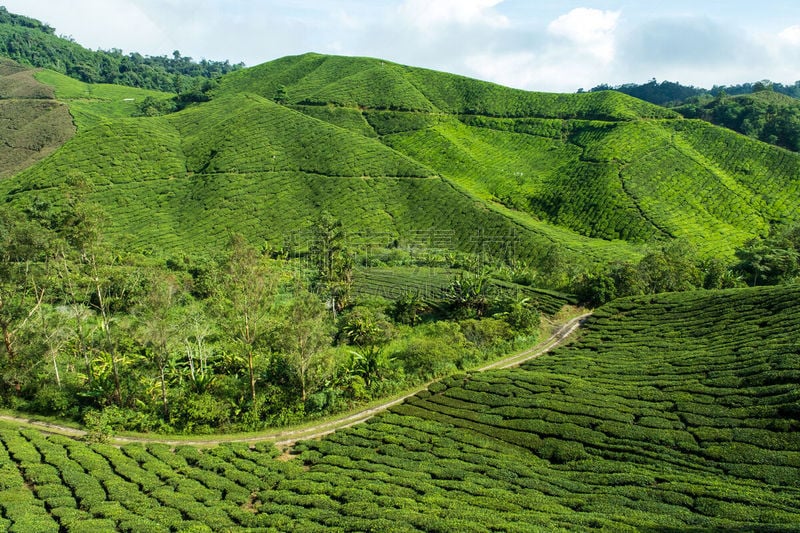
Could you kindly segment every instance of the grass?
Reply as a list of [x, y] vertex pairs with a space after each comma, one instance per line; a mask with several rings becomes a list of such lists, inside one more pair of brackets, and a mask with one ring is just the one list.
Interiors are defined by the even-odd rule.
[[368, 422], [297, 446], [298, 460], [281, 462], [272, 444], [227, 443], [211, 448], [158, 443], [115, 446], [85, 443], [28, 429], [0, 428], [0, 520], [5, 530], [76, 531], [88, 524], [106, 529], [167, 531], [194, 527], [213, 531], [261, 528], [320, 530], [470, 531], [497, 530], [640, 529], [787, 530], [800, 524], [797, 483], [800, 473], [796, 332], [800, 326], [800, 288], [782, 287], [664, 295], [619, 300], [596, 310], [577, 341], [517, 368], [448, 377]]

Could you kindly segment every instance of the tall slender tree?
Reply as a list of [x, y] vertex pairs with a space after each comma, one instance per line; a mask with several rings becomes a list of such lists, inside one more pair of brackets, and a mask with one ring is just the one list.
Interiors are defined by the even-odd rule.
[[256, 404], [256, 359], [266, 340], [278, 287], [279, 275], [269, 267], [268, 259], [254, 248], [240, 235], [233, 235], [228, 246], [228, 255], [221, 272], [221, 282], [216, 289], [215, 306], [221, 325], [221, 329], [237, 347], [247, 363], [251, 401]]
[[317, 291], [323, 298], [332, 312], [334, 317], [349, 304], [353, 270], [353, 258], [347, 244], [347, 236], [341, 220], [336, 219], [328, 213], [323, 213], [316, 221], [313, 228], [313, 239], [311, 249], [311, 257], [316, 270], [314, 284]]

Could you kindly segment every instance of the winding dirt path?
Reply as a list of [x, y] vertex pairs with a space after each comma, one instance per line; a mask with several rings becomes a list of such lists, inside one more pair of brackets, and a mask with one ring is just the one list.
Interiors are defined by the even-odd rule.
[[[381, 412], [404, 401], [418, 392], [427, 388], [431, 383], [427, 383], [400, 397], [353, 413], [343, 415], [330, 420], [302, 428], [270, 431], [250, 437], [232, 436], [228, 438], [221, 436], [191, 440], [185, 439], [172, 439], [168, 437], [138, 437], [116, 436], [111, 437], [110, 442], [116, 445], [139, 442], [144, 443], [155, 442], [173, 445], [211, 446], [227, 442], [239, 442], [252, 443], [270, 441], [280, 448], [290, 447], [298, 441], [320, 438], [335, 431], [361, 423]], [[565, 343], [592, 313], [586, 313], [571, 319], [564, 323], [556, 325], [551, 336], [529, 349], [494, 362], [470, 372], [480, 372], [513, 367], [538, 357]], [[74, 437], [86, 436], [86, 431], [61, 425], [14, 416], [0, 415], [0, 421], [16, 423], [48, 432]]]

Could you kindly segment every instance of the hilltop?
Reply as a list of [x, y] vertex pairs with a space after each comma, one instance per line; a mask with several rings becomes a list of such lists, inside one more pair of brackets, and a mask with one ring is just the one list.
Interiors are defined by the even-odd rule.
[[208, 79], [234, 71], [244, 65], [232, 65], [227, 61], [222, 62], [203, 60], [197, 62], [175, 50], [172, 57], [157, 57], [143, 56], [138, 53], [123, 54], [120, 49], [91, 51], [70, 39], [56, 35], [54, 28], [38, 20], [8, 12], [4, 6], [0, 6], [0, 54], [27, 66], [50, 69], [89, 83], [109, 83], [178, 93], [195, 90]]
[[[173, 114], [135, 118], [137, 107], [121, 113], [119, 101], [169, 98], [163, 93], [138, 94], [109, 86], [86, 85], [45, 72], [37, 74], [72, 111], [80, 130], [75, 138], [44, 163], [20, 173], [0, 185], [14, 205], [24, 205], [39, 197], [58, 205], [60, 184], [85, 178], [95, 186], [92, 196], [110, 215], [109, 235], [141, 248], [198, 250], [218, 246], [232, 229], [280, 247], [289, 227], [302, 232], [315, 212], [324, 209], [345, 220], [349, 230], [388, 242], [407, 239], [417, 231], [451, 231], [451, 247], [473, 252], [487, 246], [474, 242], [479, 234], [496, 253], [511, 234], [520, 259], [536, 262], [557, 242], [566, 259], [597, 264], [640, 255], [641, 245], [681, 239], [693, 244], [702, 256], [726, 256], [751, 237], [765, 233], [771, 224], [797, 221], [796, 195], [799, 158], [614, 91], [567, 95], [525, 92], [467, 78], [370, 59], [305, 54], [230, 73], [208, 94], [213, 99]], [[98, 105], [96, 97], [103, 94], [113, 103]]]

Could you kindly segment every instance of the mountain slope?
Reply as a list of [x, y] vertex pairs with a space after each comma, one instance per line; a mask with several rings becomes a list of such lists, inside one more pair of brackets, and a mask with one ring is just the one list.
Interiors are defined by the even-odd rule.
[[288, 57], [228, 75], [222, 81], [219, 94], [249, 92], [273, 99], [277, 98], [288, 104], [327, 105], [373, 109], [384, 109], [512, 117], [573, 118], [608, 120], [626, 120], [644, 118], [678, 118], [674, 112], [615, 92], [580, 94], [535, 93], [509, 88], [456, 75], [400, 65], [375, 59], [306, 54]]
[[251, 94], [218, 98], [210, 103], [164, 117], [107, 120], [82, 132], [50, 159], [3, 184], [10, 201], [23, 204], [37, 197], [58, 205], [64, 189], [77, 182], [93, 184], [92, 198], [100, 203], [109, 214], [108, 234], [138, 248], [200, 251], [224, 244], [232, 230], [242, 232], [252, 239], [266, 240], [279, 247], [291, 233], [301, 240], [315, 214], [324, 209], [346, 221], [351, 232], [366, 234], [363, 238], [384, 243], [413, 238], [418, 233], [447, 230], [451, 247], [474, 251], [482, 247], [476, 235], [494, 235], [493, 246], [517, 246], [528, 258], [557, 242], [563, 244], [565, 253], [583, 255], [594, 259], [630, 256], [631, 250], [622, 243], [596, 243], [552, 226], [521, 223], [499, 208], [488, 209], [484, 203], [437, 176], [435, 172], [373, 139], [347, 131]]
[[[674, 113], [612, 91], [567, 95], [527, 93], [450, 75], [364, 58], [343, 58], [308, 54], [287, 58], [227, 76], [219, 90], [220, 94], [245, 90], [276, 99], [300, 111], [369, 136], [377, 135], [384, 143], [412, 157], [480, 197], [590, 237], [641, 242], [678, 238], [694, 243], [704, 255], [728, 254], [752, 236], [765, 233], [772, 222], [796, 222], [799, 214], [790, 206], [796, 197], [798, 159], [753, 143], [743, 143], [721, 130], [711, 128], [702, 133], [715, 148], [713, 153], [696, 143], [698, 126], [681, 121]], [[384, 87], [386, 78], [392, 80], [391, 90], [370, 91], [372, 87]], [[364, 121], [373, 127], [374, 133], [365, 130]], [[751, 172], [750, 167], [773, 170]], [[319, 111], [333, 107], [338, 113]]]
[[32, 71], [0, 56], [0, 180], [13, 174], [37, 162], [56, 150], [74, 134], [75, 130], [67, 106], [56, 101], [52, 89], [36, 80]]
[[163, 95], [107, 86], [88, 86], [53, 73], [37, 75], [73, 107], [81, 132], [49, 160], [2, 185], [12, 202], [24, 204], [40, 194], [57, 204], [61, 193], [55, 187], [84, 177], [99, 187], [93, 194], [109, 213], [111, 235], [138, 247], [199, 250], [220, 245], [232, 230], [281, 247], [289, 232], [302, 234], [320, 209], [328, 209], [363, 239], [385, 243], [413, 240], [418, 232], [446, 232], [453, 248], [508, 253], [537, 264], [557, 246], [565, 261], [576, 265], [632, 258], [641, 253], [642, 246], [679, 238], [693, 244], [702, 256], [731, 256], [735, 248], [776, 222], [796, 223], [800, 156], [741, 137], [613, 91], [570, 95], [530, 93], [456, 76], [364, 58], [306, 55], [282, 59], [225, 76], [211, 101], [168, 116], [129, 118], [131, 101]]

